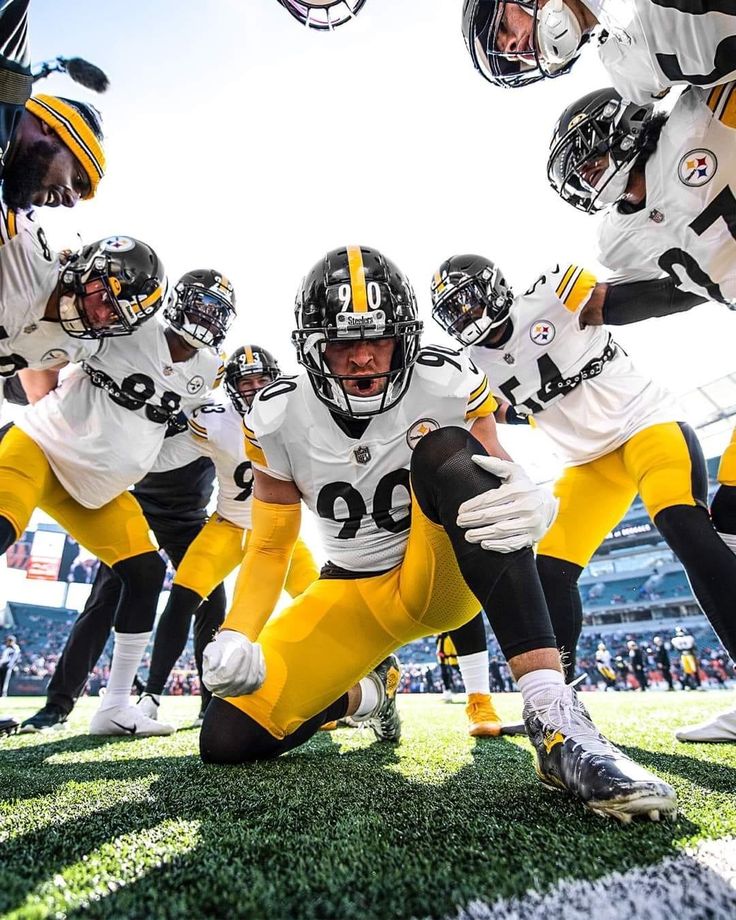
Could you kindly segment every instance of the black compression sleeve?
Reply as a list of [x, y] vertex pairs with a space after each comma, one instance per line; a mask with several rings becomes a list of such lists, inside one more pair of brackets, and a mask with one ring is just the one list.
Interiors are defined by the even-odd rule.
[[705, 298], [677, 288], [670, 278], [646, 281], [608, 284], [603, 306], [603, 322], [607, 325], [625, 325], [656, 317], [660, 317], [689, 310], [694, 307], [706, 302]]

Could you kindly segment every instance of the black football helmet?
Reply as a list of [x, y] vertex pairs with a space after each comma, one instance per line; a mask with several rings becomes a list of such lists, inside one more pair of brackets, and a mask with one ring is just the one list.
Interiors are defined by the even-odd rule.
[[256, 344], [243, 346], [235, 350], [226, 362], [225, 368], [224, 385], [227, 393], [238, 412], [242, 415], [246, 414], [256, 393], [266, 384], [244, 390], [240, 387], [241, 382], [264, 376], [268, 377], [272, 381], [276, 379], [280, 373], [276, 358], [268, 351]]
[[431, 288], [432, 315], [441, 327], [465, 346], [481, 343], [492, 331], [507, 320], [514, 299], [513, 294], [500, 269], [494, 262], [482, 256], [470, 254], [452, 256], [443, 263], [433, 277]]
[[[547, 166], [547, 174], [551, 185], [560, 196], [574, 207], [585, 212], [598, 211], [620, 199], [625, 192], [627, 181], [626, 177], [642, 147], [646, 134], [645, 129], [653, 114], [653, 106], [626, 105], [617, 91], [612, 88], [604, 88], [587, 94], [566, 108], [557, 122], [551, 143]], [[607, 164], [597, 172], [588, 172], [588, 178], [594, 177], [594, 185], [583, 174], [597, 161]]]
[[367, 0], [320, 0], [278, 0], [290, 13], [304, 25], [320, 31], [329, 31], [349, 21], [357, 15]]
[[[588, 37], [581, 29], [576, 16], [563, 0], [550, 0], [541, 6], [538, 0], [464, 0], [462, 19], [463, 36], [474, 65], [484, 78], [495, 85], [511, 88], [523, 86], [547, 78], [554, 78], [569, 72]], [[513, 7], [522, 10], [530, 17], [528, 40], [522, 55], [513, 54], [508, 50], [500, 50], [498, 40], [507, 10]]]
[[[59, 315], [61, 324], [67, 334], [75, 338], [92, 339], [130, 334], [157, 311], [163, 302], [167, 283], [163, 265], [154, 250], [147, 244], [128, 236], [112, 236], [84, 247], [72, 256], [60, 270], [60, 288]], [[115, 319], [103, 327], [95, 325], [89, 316], [85, 302], [93, 298], [111, 309]]]
[[170, 293], [164, 309], [164, 316], [171, 327], [193, 348], [212, 347], [216, 348], [221, 345], [236, 314], [234, 289], [229, 280], [222, 274], [212, 269], [189, 271], [181, 277]]
[[[297, 296], [295, 311], [297, 327], [292, 336], [299, 362], [306, 368], [316, 395], [334, 412], [354, 418], [370, 417], [390, 409], [402, 398], [407, 389], [418, 353], [422, 324], [419, 319], [415, 296], [409, 280], [397, 266], [375, 248], [350, 246], [330, 251], [314, 266], [304, 279]], [[344, 382], [365, 379], [357, 375], [340, 375], [332, 372], [325, 358], [325, 347], [330, 343], [340, 343], [363, 339], [387, 339], [396, 339], [390, 371], [370, 378], [386, 378], [380, 394], [363, 397], [348, 394]]]

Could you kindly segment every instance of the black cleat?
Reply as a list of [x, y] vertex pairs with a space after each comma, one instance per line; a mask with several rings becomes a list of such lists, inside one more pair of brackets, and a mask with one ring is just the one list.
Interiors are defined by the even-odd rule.
[[10, 716], [0, 716], [0, 736], [11, 735], [18, 731], [19, 725], [17, 720]]
[[64, 728], [68, 715], [59, 707], [53, 704], [47, 704], [35, 714], [22, 722], [20, 728], [20, 733], [37, 733], [46, 730], [56, 730]]
[[671, 786], [633, 761], [604, 737], [594, 725], [584, 706], [572, 687], [564, 687], [557, 691], [538, 694], [524, 705], [524, 718], [528, 735], [537, 753], [536, 770], [543, 784], [549, 788], [569, 792], [592, 811], [627, 823], [637, 816], [645, 816], [657, 821], [662, 817], [675, 817], [677, 812], [676, 794]]
[[397, 655], [391, 654], [378, 665], [368, 676], [376, 683], [379, 693], [379, 702], [373, 714], [364, 723], [372, 730], [379, 741], [398, 742], [401, 736], [401, 724], [396, 701], [396, 695], [400, 681], [401, 669]]

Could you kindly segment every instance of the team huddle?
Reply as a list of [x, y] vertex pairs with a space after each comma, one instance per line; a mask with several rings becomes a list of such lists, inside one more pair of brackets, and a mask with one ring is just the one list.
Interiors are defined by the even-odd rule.
[[[92, 106], [53, 96], [31, 97], [6, 145], [0, 236], [0, 374], [7, 399], [29, 404], [0, 440], [0, 554], [18, 540], [39, 507], [103, 562], [89, 600], [70, 636], [42, 710], [23, 724], [30, 732], [65, 721], [113, 628], [115, 647], [108, 686], [88, 729], [93, 735], [168, 735], [175, 729], [158, 718], [162, 692], [194, 622], [195, 655], [203, 686], [200, 749], [206, 763], [243, 764], [288, 752], [334, 721], [368, 725], [380, 742], [400, 741], [398, 647], [421, 637], [448, 632], [466, 669], [471, 735], [497, 735], [504, 729], [490, 699], [483, 616], [487, 617], [522, 696], [524, 723], [541, 781], [620, 821], [674, 816], [678, 805], [673, 788], [627, 756], [599, 731], [573, 686], [583, 607], [576, 582], [598, 547], [638, 493], [660, 533], [684, 566], [699, 603], [731, 657], [736, 659], [736, 433], [721, 461], [718, 491], [710, 510], [703, 450], [669, 394], [619, 346], [610, 327], [692, 309], [709, 299], [733, 309], [736, 295], [736, 15], [707, 3], [697, 16], [672, 3], [626, 0], [615, 11], [577, 0], [464, 0], [463, 30], [474, 64], [490, 82], [515, 87], [568, 72], [591, 34], [603, 28], [599, 52], [616, 86], [591, 92], [564, 109], [551, 139], [547, 174], [559, 196], [587, 215], [599, 211], [600, 262], [612, 273], [603, 282], [575, 262], [544, 267], [531, 288], [516, 295], [492, 255], [450, 255], [431, 275], [432, 319], [457, 342], [457, 349], [427, 344], [412, 283], [379, 249], [351, 244], [330, 250], [306, 272], [297, 292], [291, 345], [301, 370], [295, 377], [279, 374], [281, 349], [227, 339], [236, 315], [236, 291], [219, 268], [193, 269], [169, 285], [159, 252], [129, 235], [112, 235], [74, 251], [52, 252], [31, 208], [92, 198], [105, 169], [101, 120]], [[553, 492], [535, 484], [503, 448], [503, 424], [531, 424], [544, 431], [567, 462]], [[159, 545], [177, 567], [173, 587], [158, 624], [147, 683], [135, 706], [129, 694], [152, 634], [164, 570]], [[736, 710], [678, 735], [684, 740], [736, 740]], [[327, 562], [320, 571], [300, 535], [303, 504], [315, 518]], [[221, 581], [237, 568], [237, 581], [229, 611]], [[36, 170], [11, 170], [24, 147]], [[218, 504], [209, 519], [205, 511], [216, 483]], [[275, 613], [283, 589], [292, 601]]]

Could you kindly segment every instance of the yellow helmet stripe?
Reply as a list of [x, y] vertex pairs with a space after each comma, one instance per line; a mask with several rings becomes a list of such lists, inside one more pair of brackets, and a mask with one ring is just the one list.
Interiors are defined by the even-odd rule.
[[249, 365], [254, 363], [254, 357], [252, 349], [250, 345], [245, 345], [245, 353], [246, 361]]
[[365, 270], [362, 258], [362, 253], [360, 247], [354, 246], [348, 246], [347, 252], [354, 312], [359, 313], [367, 312], [368, 308], [367, 292], [365, 278]]

